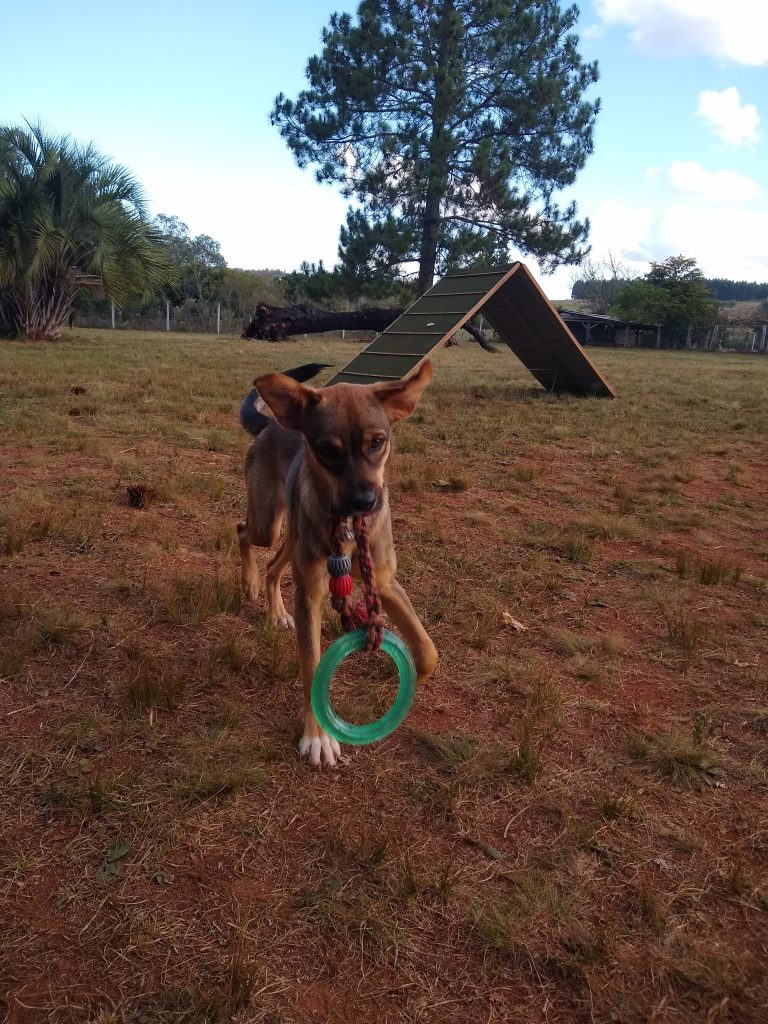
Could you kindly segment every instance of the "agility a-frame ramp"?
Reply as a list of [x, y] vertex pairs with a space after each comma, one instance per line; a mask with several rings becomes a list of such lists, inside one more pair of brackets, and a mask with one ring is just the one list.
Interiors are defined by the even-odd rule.
[[425, 359], [448, 342], [455, 333], [475, 315], [480, 314], [548, 392], [615, 398], [615, 391], [593, 364], [523, 263], [516, 263], [506, 269], [450, 273], [439, 281], [327, 383], [372, 383], [378, 381], [398, 380], [410, 375]]

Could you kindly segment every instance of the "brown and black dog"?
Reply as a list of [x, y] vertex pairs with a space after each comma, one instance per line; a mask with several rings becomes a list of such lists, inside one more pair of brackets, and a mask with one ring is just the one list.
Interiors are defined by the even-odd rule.
[[[255, 547], [273, 547], [280, 539], [282, 522], [286, 520], [283, 539], [266, 567], [266, 589], [270, 620], [277, 625], [294, 626], [281, 598], [280, 579], [290, 562], [293, 568], [295, 625], [304, 701], [304, 729], [298, 751], [314, 766], [334, 766], [340, 754], [339, 744], [319, 728], [310, 705], [311, 682], [320, 657], [321, 604], [327, 593], [327, 559], [331, 551], [330, 525], [332, 517], [367, 516], [370, 548], [383, 607], [411, 649], [420, 683], [437, 667], [437, 651], [397, 579], [387, 483], [392, 424], [409, 416], [432, 377], [432, 364], [427, 361], [407, 380], [366, 385], [340, 383], [320, 390], [300, 383], [313, 375], [311, 367], [259, 377], [241, 407], [241, 422], [256, 438], [246, 455], [247, 518], [237, 525], [242, 566], [242, 584], [246, 597], [255, 602], [259, 593], [259, 573]], [[349, 540], [344, 551], [352, 557], [354, 574], [360, 576], [354, 541]], [[276, 418], [265, 416], [258, 408], [263, 400]]]

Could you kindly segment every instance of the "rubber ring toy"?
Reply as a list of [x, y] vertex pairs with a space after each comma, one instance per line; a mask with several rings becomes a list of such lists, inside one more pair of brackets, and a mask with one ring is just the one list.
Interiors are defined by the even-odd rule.
[[394, 660], [399, 676], [399, 686], [393, 705], [382, 717], [368, 724], [356, 725], [340, 717], [330, 703], [330, 683], [335, 670], [350, 655], [363, 649], [367, 638], [366, 630], [360, 629], [340, 636], [328, 649], [322, 657], [314, 674], [311, 693], [311, 703], [317, 721], [321, 728], [337, 741], [354, 745], [365, 745], [382, 739], [394, 731], [406, 717], [413, 701], [416, 687], [416, 670], [410, 650], [400, 637], [385, 628], [381, 648]]

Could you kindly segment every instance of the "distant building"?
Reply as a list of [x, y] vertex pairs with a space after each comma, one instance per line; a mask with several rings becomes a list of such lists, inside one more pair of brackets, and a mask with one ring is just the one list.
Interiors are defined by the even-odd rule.
[[589, 345], [632, 347], [661, 347], [661, 329], [660, 325], [621, 320], [613, 317], [580, 312], [573, 310], [562, 310], [559, 314], [581, 345]]

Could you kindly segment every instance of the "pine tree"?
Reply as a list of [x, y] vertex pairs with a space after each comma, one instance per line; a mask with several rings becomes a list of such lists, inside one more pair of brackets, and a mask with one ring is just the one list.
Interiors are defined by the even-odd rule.
[[356, 201], [341, 232], [340, 255], [345, 268], [360, 278], [401, 273], [408, 264], [418, 263], [418, 291], [429, 288], [436, 272], [480, 262], [507, 261], [511, 247], [538, 258], [547, 268], [578, 262], [584, 256], [589, 224], [578, 219], [575, 203], [558, 206], [555, 193], [574, 182], [592, 148], [592, 132], [600, 101], [584, 99], [585, 91], [598, 80], [597, 64], [582, 61], [573, 29], [579, 15], [576, 5], [564, 9], [554, 0], [362, 0], [355, 16], [334, 14], [323, 34], [323, 50], [307, 64], [308, 86], [295, 101], [279, 94], [271, 116], [302, 168], [314, 164], [317, 181], [338, 182], [344, 194]]

